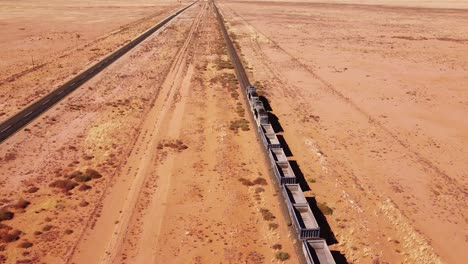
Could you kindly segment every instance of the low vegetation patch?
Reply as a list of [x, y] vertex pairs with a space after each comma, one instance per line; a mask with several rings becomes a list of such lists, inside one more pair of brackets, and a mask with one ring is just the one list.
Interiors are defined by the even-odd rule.
[[271, 221], [277, 218], [267, 209], [263, 208], [262, 209], [261, 207], [260, 212], [262, 215], [263, 219], [267, 221]]
[[13, 206], [17, 209], [24, 209], [30, 205], [31, 203], [28, 201], [22, 198], [20, 198], [16, 204]]
[[316, 181], [314, 178], [308, 178], [308, 182], [313, 183], [317, 182]]
[[157, 149], [164, 149], [165, 147], [174, 149], [174, 150], [179, 151], [179, 152], [189, 148], [188, 147], [188, 146], [184, 144], [181, 140], [172, 140], [168, 141], [163, 141], [158, 144]]
[[254, 184], [253, 182], [249, 180], [244, 178], [240, 178], [239, 180], [243, 185], [248, 186], [253, 186]]
[[24, 192], [29, 193], [34, 193], [38, 191], [39, 189], [39, 188], [35, 186], [32, 186]]
[[269, 229], [271, 230], [275, 230], [280, 226], [276, 223], [269, 223]]
[[234, 121], [230, 121], [229, 129], [237, 133], [240, 128], [243, 131], [248, 131], [250, 130], [249, 126], [249, 122], [245, 119], [243, 118], [241, 118]]
[[282, 245], [280, 244], [275, 244], [271, 247], [275, 250], [281, 250], [282, 249]]
[[333, 213], [333, 209], [329, 207], [326, 203], [318, 203], [317, 205], [321, 212], [325, 215], [332, 215]]
[[278, 251], [276, 254], [276, 259], [283, 261], [285, 261], [289, 259], [290, 257], [289, 253], [281, 251]]
[[89, 168], [84, 171], [86, 172], [76, 171], [74, 172], [66, 178], [73, 179], [77, 182], [87, 182], [92, 180], [93, 179], [97, 179], [102, 177], [102, 175], [100, 173], [93, 169], [89, 169]]
[[261, 193], [265, 191], [265, 189], [261, 187], [257, 187], [256, 189], [255, 187], [255, 192], [256, 194]]
[[216, 65], [218, 70], [229, 69], [234, 69], [234, 65], [230, 62], [232, 61], [227, 61], [220, 58], [216, 60]]
[[10, 211], [5, 208], [0, 210], [0, 222], [2, 221], [9, 220], [13, 219], [14, 215], [14, 213]]
[[52, 225], [45, 225], [42, 230], [46, 232], [51, 230], [53, 227]]
[[79, 188], [77, 189], [80, 191], [86, 191], [92, 188], [90, 187], [92, 186], [90, 186], [86, 184], [81, 184]]
[[30, 242], [28, 241], [24, 241], [22, 242], [17, 246], [20, 248], [29, 248], [33, 246], [34, 245]]
[[1, 230], [0, 231], [0, 241], [4, 243], [10, 243], [19, 240], [22, 233], [20, 230], [15, 230], [3, 229]]
[[60, 179], [58, 180], [56, 180], [49, 184], [50, 187], [61, 189], [62, 191], [67, 192], [75, 188], [75, 187], [79, 184], [69, 179], [63, 179], [65, 180]]
[[254, 184], [259, 185], [267, 185], [267, 181], [263, 178], [260, 177], [256, 178], [253, 182]]

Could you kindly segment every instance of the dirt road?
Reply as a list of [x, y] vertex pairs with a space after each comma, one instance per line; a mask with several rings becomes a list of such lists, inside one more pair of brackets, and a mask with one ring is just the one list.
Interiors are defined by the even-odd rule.
[[236, 263], [260, 263], [276, 261], [275, 253], [281, 250], [290, 254], [290, 263], [298, 263], [287, 225], [280, 211], [278, 199], [253, 128], [246, 120], [245, 106], [235, 79], [214, 14], [205, 1], [192, 7], [166, 27], [134, 49], [2, 145], [0, 151], [1, 205], [14, 213], [13, 219], [1, 221], [0, 247], [5, 248], [0, 257], [8, 262], [59, 263], [144, 262], [198, 263], [213, 262]]

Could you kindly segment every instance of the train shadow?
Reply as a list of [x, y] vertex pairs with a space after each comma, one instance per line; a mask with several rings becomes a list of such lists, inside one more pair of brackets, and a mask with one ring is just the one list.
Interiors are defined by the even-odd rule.
[[319, 208], [316, 200], [315, 197], [307, 197], [306, 199], [315, 217], [317, 222], [320, 227], [320, 233], [321, 237], [325, 239], [328, 245], [332, 245], [338, 243], [338, 242], [333, 231], [332, 231], [330, 226], [325, 216], [321, 210]]
[[273, 111], [269, 102], [267, 98], [263, 96], [259, 96], [259, 99], [263, 104], [266, 111]]
[[289, 146], [286, 141], [282, 135], [277, 135], [278, 140], [281, 145], [286, 156], [289, 157], [293, 156], [292, 152], [289, 147]]
[[332, 250], [331, 253], [336, 263], [337, 264], [348, 264], [348, 262], [345, 255], [340, 252], [341, 251]]
[[272, 126], [275, 132], [275, 133], [284, 132], [284, 131], [279, 121], [278, 117], [274, 114], [270, 112], [268, 112], [268, 115], [270, 123]]
[[[320, 227], [320, 231], [321, 237], [325, 239], [327, 244], [330, 245], [337, 244], [338, 242], [335, 235], [330, 226], [324, 214], [320, 209], [315, 198], [316, 197], [306, 197], [306, 199], [310, 207], [310, 208], [316, 219], [317, 223]], [[272, 110], [271, 106], [267, 98], [261, 96], [259, 97], [265, 108], [268, 112], [270, 122], [273, 128], [276, 133], [284, 132], [283, 128], [281, 125], [277, 116], [271, 112]], [[297, 179], [297, 182], [300, 186], [303, 191], [307, 191], [311, 190], [311, 189], [305, 177], [300, 168], [299, 164], [294, 160], [290, 160], [289, 162], [292, 169]], [[337, 264], [348, 264], [346, 256], [339, 251], [335, 250], [331, 250], [332, 255], [334, 259]], [[285, 139], [282, 135], [276, 135], [287, 157], [294, 156], [290, 148]]]
[[294, 160], [290, 160], [289, 162], [292, 169], [296, 177], [298, 183], [303, 191], [307, 191], [311, 190], [311, 189], [306, 180], [304, 175], [301, 170], [299, 164]]

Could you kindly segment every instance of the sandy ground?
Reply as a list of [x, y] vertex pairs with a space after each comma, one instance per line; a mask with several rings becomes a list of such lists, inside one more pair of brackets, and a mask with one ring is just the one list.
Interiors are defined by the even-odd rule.
[[[347, 1], [346, 5], [334, 3], [304, 3], [288, 1], [221, 1], [220, 5], [241, 47], [253, 80], [258, 81], [263, 94], [269, 99], [274, 112], [285, 129], [284, 135], [312, 190], [309, 194], [315, 196], [318, 202], [326, 202], [334, 211], [326, 217], [338, 242], [331, 247], [345, 253], [348, 262], [365, 263], [462, 263], [468, 257], [467, 246], [468, 228], [467, 191], [468, 125], [466, 118], [468, 111], [468, 59], [468, 9], [454, 9], [445, 1], [434, 1], [429, 5], [419, 3], [423, 8], [394, 7], [399, 1], [378, 1], [379, 6], [355, 4], [363, 1]], [[446, 9], [426, 8], [440, 6], [445, 2]]]
[[[222, 39], [212, 10], [205, 5], [197, 4], [149, 39], [123, 57], [2, 145], [0, 149], [1, 218], [8, 218], [6, 212], [14, 213], [13, 219], [0, 222], [0, 260], [9, 263], [152, 263], [214, 263], [253, 263], [276, 262], [275, 255], [279, 248], [291, 255], [290, 263], [298, 263], [286, 220], [281, 213], [277, 196], [252, 125], [243, 122], [248, 116], [228, 62]], [[34, 72], [20, 77], [26, 83], [34, 79]], [[63, 57], [56, 62], [66, 61], [70, 63], [71, 58]], [[7, 84], [24, 83], [17, 78]], [[113, 47], [113, 43], [101, 47]], [[50, 73], [51, 78], [58, 76]]]
[[132, 39], [182, 5], [172, 1], [160, 1], [156, 2], [141, 0], [131, 2], [118, 0], [93, 2], [77, 0], [71, 1], [57, 0], [53, 1], [0, 1], [0, 30], [2, 34], [2, 40], [0, 44], [0, 109], [0, 122], [13, 115], [25, 106], [51, 91], [63, 82], [109, 53]]

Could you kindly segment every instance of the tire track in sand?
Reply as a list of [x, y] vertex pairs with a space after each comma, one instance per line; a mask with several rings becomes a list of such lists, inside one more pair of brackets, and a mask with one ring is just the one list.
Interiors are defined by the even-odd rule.
[[[150, 166], [155, 160], [155, 152], [157, 143], [159, 139], [156, 137], [160, 131], [161, 123], [166, 119], [168, 113], [172, 106], [173, 99], [177, 91], [175, 83], [175, 77], [179, 76], [182, 68], [183, 70], [183, 61], [186, 54], [188, 45], [193, 34], [196, 18], [185, 17], [186, 20], [193, 19], [193, 21], [185, 42], [177, 53], [173, 62], [160, 89], [159, 95], [152, 104], [152, 106], [141, 126], [140, 132], [135, 142], [127, 161], [115, 183], [110, 183], [108, 191], [104, 194], [102, 202], [102, 212], [95, 225], [88, 225], [85, 230], [86, 235], [76, 244], [82, 244], [81, 247], [77, 246], [76, 254], [74, 249], [72, 255], [67, 263], [79, 263], [90, 260], [94, 263], [108, 263], [112, 261], [123, 239], [127, 232], [129, 223], [131, 218], [134, 213], [136, 201], [137, 201], [144, 182], [150, 170]], [[87, 252], [80, 252], [79, 248], [83, 249]], [[188, 12], [199, 5], [194, 5]]]
[[[205, 9], [203, 7], [192, 24], [189, 33], [170, 70], [162, 86], [162, 90], [165, 95], [163, 102], [156, 101], [155, 106], [150, 112], [147, 119], [150, 124], [144, 126], [145, 136], [136, 145], [146, 148], [141, 153], [137, 148], [131, 155], [128, 164], [128, 174], [137, 174], [132, 185], [122, 210], [123, 212], [115, 229], [114, 234], [107, 246], [106, 255], [101, 259], [101, 263], [112, 263], [125, 250], [127, 245], [135, 245], [139, 255], [135, 263], [151, 263], [154, 259], [151, 241], [157, 237], [161, 225], [162, 217], [160, 217], [164, 211], [164, 206], [170, 184], [170, 174], [166, 173], [160, 169], [155, 172], [155, 166], [157, 159], [157, 143], [166, 136], [177, 137], [180, 131], [185, 102], [184, 97], [188, 90], [193, 69], [191, 65], [187, 66], [186, 61], [189, 47], [201, 21]], [[161, 175], [158, 179], [158, 190], [152, 198], [152, 206], [146, 211], [138, 211], [137, 205], [142, 198], [148, 194], [141, 191], [147, 179], [153, 175]], [[133, 238], [130, 231], [136, 218], [143, 223], [142, 236], [137, 241], [127, 242]], [[169, 157], [166, 162], [166, 167], [172, 167], [174, 160]], [[153, 221], [159, 217], [159, 221]]]

